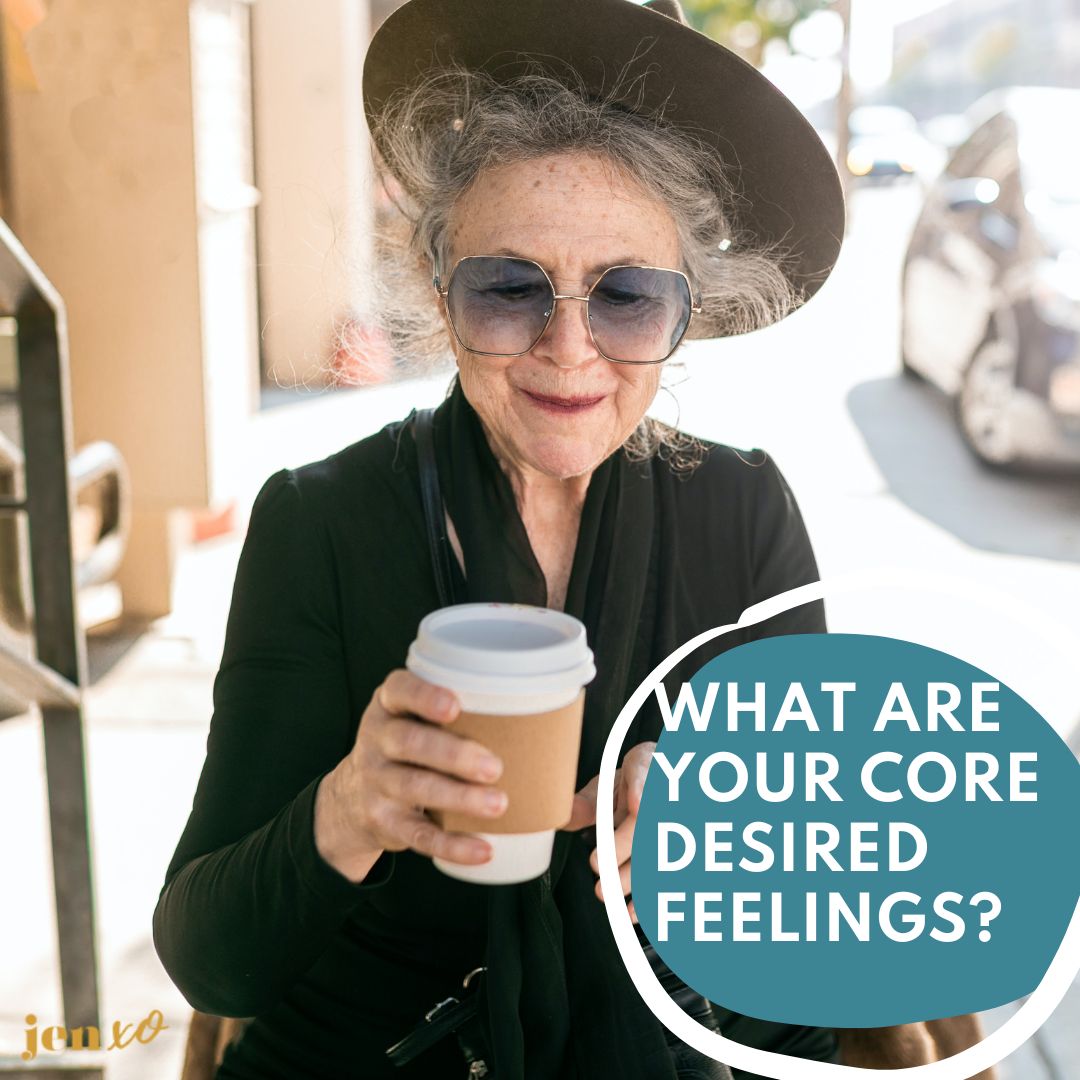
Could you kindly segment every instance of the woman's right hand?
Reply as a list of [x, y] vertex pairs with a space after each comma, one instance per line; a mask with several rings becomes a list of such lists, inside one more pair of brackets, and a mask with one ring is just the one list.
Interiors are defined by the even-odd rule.
[[491, 859], [491, 846], [477, 837], [443, 830], [424, 813], [426, 809], [449, 810], [495, 819], [506, 810], [506, 794], [490, 786], [502, 772], [502, 761], [478, 743], [442, 728], [456, 718], [461, 707], [454, 693], [426, 682], [405, 669], [397, 669], [379, 686], [361, 719], [355, 743], [348, 755], [320, 782], [315, 801], [315, 844], [322, 858], [350, 881], [361, 882], [383, 851], [411, 850], [457, 863], [481, 864]]

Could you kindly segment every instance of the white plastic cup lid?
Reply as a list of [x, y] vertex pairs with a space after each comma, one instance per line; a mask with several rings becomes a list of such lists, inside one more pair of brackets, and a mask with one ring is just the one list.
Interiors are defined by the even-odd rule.
[[408, 653], [407, 668], [428, 681], [456, 690], [515, 695], [584, 687], [596, 675], [592, 652], [587, 644], [585, 627], [579, 620], [563, 612], [525, 605], [494, 603], [472, 603], [443, 608], [424, 617]]

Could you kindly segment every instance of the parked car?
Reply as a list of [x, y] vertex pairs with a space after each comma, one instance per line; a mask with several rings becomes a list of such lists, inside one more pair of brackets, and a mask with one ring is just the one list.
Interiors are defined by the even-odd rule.
[[1005, 467], [1028, 463], [1080, 465], [1080, 167], [1075, 133], [1080, 131], [1080, 89], [1014, 88], [983, 99], [972, 111], [972, 135], [957, 148], [928, 195], [913, 232], [903, 267], [901, 336], [903, 369], [927, 379], [955, 398], [960, 429], [975, 454], [990, 465]]
[[930, 167], [934, 151], [927, 139], [921, 134], [914, 116], [905, 109], [890, 105], [864, 105], [852, 110], [849, 120], [849, 142], [846, 162], [849, 171], [854, 177], [873, 182], [887, 182], [924, 175]]

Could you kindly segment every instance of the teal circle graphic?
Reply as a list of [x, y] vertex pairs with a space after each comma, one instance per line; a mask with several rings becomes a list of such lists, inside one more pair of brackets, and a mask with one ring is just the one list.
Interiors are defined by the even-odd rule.
[[641, 927], [671, 969], [702, 995], [738, 1013], [775, 1021], [809, 1026], [868, 1027], [906, 1023], [988, 1009], [1019, 999], [1036, 989], [1061, 943], [1080, 894], [1080, 763], [1050, 725], [1011, 688], [963, 660], [911, 642], [862, 635], [822, 634], [766, 638], [724, 652], [695, 673], [687, 690], [671, 686], [660, 702], [668, 720], [645, 785], [633, 846], [633, 899]]

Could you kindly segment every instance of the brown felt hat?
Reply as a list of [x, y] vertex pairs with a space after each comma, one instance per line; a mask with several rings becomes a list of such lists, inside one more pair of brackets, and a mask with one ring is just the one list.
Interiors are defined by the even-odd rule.
[[[742, 197], [737, 211], [741, 230], [757, 244], [778, 243], [788, 255], [784, 265], [789, 279], [802, 299], [818, 291], [837, 260], [844, 231], [844, 201], [837, 170], [822, 141], [794, 104], [748, 62], [686, 24], [677, 0], [654, 0], [641, 6], [629, 0], [410, 0], [387, 17], [370, 44], [363, 72], [363, 97], [368, 122], [373, 131], [383, 105], [398, 91], [452, 61], [471, 70], [485, 70], [498, 79], [511, 77], [524, 61], [540, 62], [558, 77], [570, 67], [589, 93], [640, 113], [661, 113], [666, 121], [712, 146]], [[689, 336], [713, 336], [708, 310], [691, 325]]]

